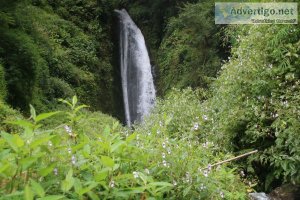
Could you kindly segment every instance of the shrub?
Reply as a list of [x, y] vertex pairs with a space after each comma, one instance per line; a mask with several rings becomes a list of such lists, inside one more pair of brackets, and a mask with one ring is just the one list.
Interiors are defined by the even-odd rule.
[[[55, 97], [60, 94], [59, 98], [65, 98], [63, 90], [67, 89], [66, 93], [74, 90], [84, 103], [91, 104], [96, 110], [112, 110], [112, 67], [110, 63], [111, 56], [107, 54], [111, 49], [111, 42], [106, 38], [106, 34], [102, 33], [102, 28], [98, 16], [97, 1], [93, 0], [82, 2], [82, 6], [75, 2], [71, 1], [25, 1], [21, 0], [19, 1], [1, 3], [0, 16], [1, 25], [0, 38], [3, 42], [0, 45], [0, 59], [5, 71], [7, 91], [7, 102], [14, 107], [26, 112], [29, 103], [33, 104], [38, 110], [47, 110], [47, 102], [53, 102]], [[69, 9], [66, 16], [60, 16], [56, 13], [64, 15], [56, 9], [56, 4], [63, 10]], [[52, 91], [58, 89], [57, 93]], [[55, 84], [52, 88], [53, 81]]]
[[7, 123], [19, 126], [23, 131], [10, 134], [1, 131], [0, 146], [1, 153], [0, 170], [1, 181], [0, 186], [0, 193], [3, 199], [16, 199], [23, 198], [27, 200], [37, 198], [44, 199], [48, 198], [55, 199], [81, 199], [85, 198], [96, 199], [161, 199], [165, 198], [169, 199], [188, 198], [220, 199], [224, 198], [233, 199], [246, 199], [245, 187], [241, 187], [238, 176], [234, 175], [234, 170], [223, 165], [216, 168], [210, 168], [210, 164], [231, 155], [214, 151], [214, 145], [210, 143], [206, 145], [199, 144], [200, 141], [187, 137], [190, 133], [184, 133], [179, 137], [173, 137], [166, 132], [170, 119], [149, 127], [145, 126], [137, 127], [135, 131], [127, 130], [112, 118], [99, 114], [90, 114], [81, 111], [86, 105], [76, 106], [78, 98], [74, 97], [71, 102], [65, 100], [61, 101], [70, 107], [70, 111], [63, 111], [66, 123], [51, 129], [43, 128], [43, 121], [58, 114], [58, 112], [44, 113], [37, 115], [31, 105], [31, 120], [21, 120], [7, 121]]
[[19, 130], [15, 128], [17, 127], [12, 126], [8, 124], [2, 123], [6, 120], [14, 120], [21, 119], [24, 117], [19, 112], [13, 109], [8, 106], [2, 101], [0, 99], [0, 131], [12, 132], [17, 131]]
[[217, 71], [221, 66], [221, 55], [219, 49], [221, 49], [221, 39], [219, 34], [216, 34], [220, 31], [220, 27], [214, 24], [213, 9], [214, 4], [210, 1], [206, 1], [193, 4], [188, 4], [184, 7], [179, 16], [170, 20], [167, 27], [165, 36], [162, 43], [161, 43], [158, 55], [159, 75], [159, 81], [158, 88], [163, 94], [173, 87], [181, 88], [192, 87], [207, 87], [212, 78], [216, 76]]
[[[276, 186], [276, 181], [285, 182], [299, 183], [300, 179], [299, 169], [300, 165], [299, 152], [299, 114], [298, 108], [300, 104], [299, 97], [299, 61], [298, 57], [299, 53], [299, 40], [300, 32], [295, 26], [289, 25], [285, 26], [275, 25], [273, 26], [263, 25], [261, 26], [251, 26], [231, 27], [227, 29], [228, 33], [233, 39], [233, 43], [232, 54], [227, 63], [223, 65], [222, 70], [219, 77], [213, 85], [212, 93], [213, 97], [206, 102], [203, 106], [208, 107], [211, 115], [214, 120], [211, 124], [211, 129], [210, 134], [215, 136], [216, 141], [229, 149], [235, 150], [239, 150], [251, 148], [256, 148], [260, 150], [260, 154], [257, 154], [249, 159], [252, 163], [252, 168], [248, 166], [249, 171], [254, 169], [262, 181], [265, 185], [266, 189]], [[260, 38], [259, 43], [256, 38]]]

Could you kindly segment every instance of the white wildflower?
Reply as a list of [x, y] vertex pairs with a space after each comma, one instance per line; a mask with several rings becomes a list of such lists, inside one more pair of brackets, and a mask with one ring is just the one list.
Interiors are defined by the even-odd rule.
[[75, 165], [76, 163], [76, 159], [75, 155], [72, 155], [71, 160], [72, 164]]
[[206, 189], [206, 186], [202, 183], [201, 182], [200, 189], [201, 190], [202, 190]]
[[173, 181], [173, 185], [176, 186], [177, 184], [177, 183], [174, 179]]
[[149, 175], [150, 173], [149, 169], [146, 168], [145, 171], [145, 173]]
[[211, 171], [212, 167], [211, 164], [208, 164], [208, 168], [207, 166], [208, 171]]
[[58, 174], [58, 170], [59, 169], [55, 168], [53, 170], [54, 175], [57, 176]]
[[244, 171], [242, 169], [240, 172], [241, 177], [244, 177], [245, 175]]
[[224, 198], [224, 194], [221, 190], [220, 193], [221, 198]]
[[73, 136], [73, 135], [71, 127], [70, 127], [67, 125], [65, 125], [64, 128], [67, 133], [71, 136]]
[[163, 124], [160, 120], [159, 122], [159, 126], [162, 127], [163, 125]]
[[197, 123], [195, 123], [193, 127], [194, 130], [198, 130], [199, 128], [199, 124]]
[[208, 172], [209, 171], [205, 170], [204, 169], [203, 174], [205, 177], [208, 177]]
[[164, 159], [163, 161], [163, 166], [167, 167], [168, 165], [166, 161]]
[[167, 150], [168, 155], [169, 154], [171, 154], [171, 149], [169, 147]]
[[138, 172], [134, 171], [133, 174], [134, 178], [136, 178], [136, 180], [139, 176]]
[[115, 186], [115, 183], [112, 179], [109, 184], [109, 187], [112, 188]]

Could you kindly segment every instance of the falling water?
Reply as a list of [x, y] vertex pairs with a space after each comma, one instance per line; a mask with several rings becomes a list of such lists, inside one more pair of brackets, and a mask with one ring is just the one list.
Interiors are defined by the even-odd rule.
[[123, 98], [125, 110], [125, 116], [127, 125], [131, 126], [132, 123], [141, 121], [150, 111], [154, 104], [155, 96], [156, 98], [152, 74], [151, 73], [151, 66], [149, 57], [144, 38], [140, 30], [132, 20], [126, 11], [127, 10], [121, 9], [123, 10], [114, 10], [118, 13], [120, 21], [120, 61], [122, 82]]

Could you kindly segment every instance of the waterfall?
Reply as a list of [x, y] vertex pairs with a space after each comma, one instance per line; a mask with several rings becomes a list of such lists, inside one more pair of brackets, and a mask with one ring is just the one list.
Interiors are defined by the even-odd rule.
[[115, 10], [118, 14], [120, 21], [120, 63], [122, 83], [123, 97], [126, 123], [129, 127], [133, 123], [142, 121], [143, 117], [146, 116], [154, 105], [155, 97], [156, 97], [152, 74], [151, 71], [151, 66], [149, 57], [144, 38], [140, 30], [136, 25], [128, 14], [125, 9], [120, 10]]

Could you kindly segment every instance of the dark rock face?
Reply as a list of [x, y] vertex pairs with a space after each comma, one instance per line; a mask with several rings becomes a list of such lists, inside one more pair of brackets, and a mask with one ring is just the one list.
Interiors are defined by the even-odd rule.
[[268, 196], [270, 197], [270, 200], [300, 200], [300, 186], [298, 186], [290, 184], [287, 184], [277, 188], [271, 192]]
[[250, 193], [249, 196], [251, 200], [300, 200], [300, 186], [298, 186], [290, 184], [286, 184], [277, 188], [267, 195], [264, 193], [263, 192], [259, 193]]

